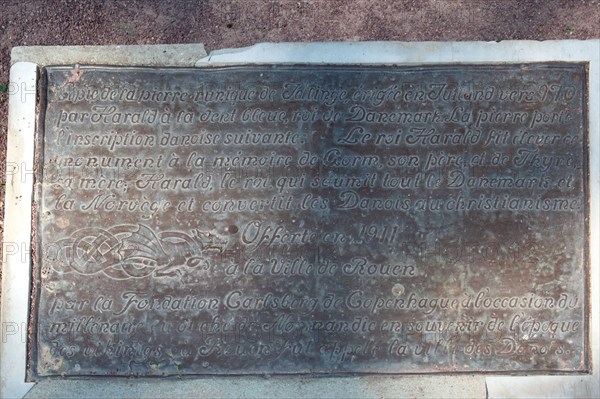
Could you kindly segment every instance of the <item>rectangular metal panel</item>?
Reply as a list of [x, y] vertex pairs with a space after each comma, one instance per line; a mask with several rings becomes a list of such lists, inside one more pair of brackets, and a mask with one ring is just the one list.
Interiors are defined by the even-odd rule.
[[32, 321], [29, 378], [52, 376], [323, 373], [582, 372], [588, 371], [587, 325], [588, 279], [588, 147], [586, 107], [586, 70], [584, 64], [529, 64], [525, 65], [464, 65], [412, 67], [258, 66], [201, 69], [81, 67], [46, 67], [45, 116], [38, 143], [39, 189], [37, 200]]

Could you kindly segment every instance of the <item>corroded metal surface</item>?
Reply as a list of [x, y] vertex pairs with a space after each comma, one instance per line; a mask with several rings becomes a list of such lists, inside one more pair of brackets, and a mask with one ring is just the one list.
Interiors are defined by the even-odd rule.
[[46, 112], [40, 141], [41, 188], [38, 197], [29, 378], [45, 376], [324, 373], [549, 372], [587, 371], [587, 190], [586, 73], [583, 64], [536, 64], [507, 66], [373, 67], [246, 67], [207, 69], [133, 69], [100, 67], [46, 68]]

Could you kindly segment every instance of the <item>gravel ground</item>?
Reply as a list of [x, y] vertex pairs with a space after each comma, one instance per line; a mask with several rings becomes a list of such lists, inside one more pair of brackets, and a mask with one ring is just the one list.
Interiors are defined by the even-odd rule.
[[248, 46], [257, 42], [391, 40], [405, 41], [492, 40], [530, 39], [536, 40], [600, 38], [600, 0], [388, 0], [232, 0], [146, 0], [103, 1], [95, 0], [50, 0], [26, 1], [0, 0], [0, 177], [0, 237], [2, 233], [7, 116], [7, 94], [11, 48], [15, 46], [42, 45], [160, 44], [165, 43], [204, 43], [208, 51], [219, 48]]

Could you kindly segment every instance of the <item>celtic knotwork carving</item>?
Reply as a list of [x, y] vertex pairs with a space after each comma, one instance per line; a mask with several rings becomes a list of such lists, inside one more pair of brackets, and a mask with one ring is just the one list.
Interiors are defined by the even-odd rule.
[[148, 227], [142, 224], [135, 225], [123, 224], [104, 229], [94, 227], [79, 229], [68, 238], [62, 239], [53, 245], [54, 250], [45, 252], [46, 260], [54, 271], [62, 273], [76, 273], [82, 275], [92, 275], [103, 274], [112, 279], [120, 280], [133, 278], [181, 276], [186, 267], [191, 269], [210, 270], [208, 255], [212, 252], [222, 252], [227, 245], [227, 241], [211, 233], [194, 229], [189, 233], [171, 231], [156, 233]]

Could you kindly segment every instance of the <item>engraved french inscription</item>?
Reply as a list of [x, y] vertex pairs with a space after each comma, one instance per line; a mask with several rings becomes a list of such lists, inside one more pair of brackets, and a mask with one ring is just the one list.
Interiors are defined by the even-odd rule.
[[197, 374], [520, 372], [588, 372], [588, 199], [587, 77], [585, 64], [553, 64], [419, 66], [415, 67], [253, 66], [194, 69], [91, 67], [49, 67], [43, 70], [42, 118], [38, 140], [31, 327], [29, 338], [29, 379], [57, 376], [157, 376]]

